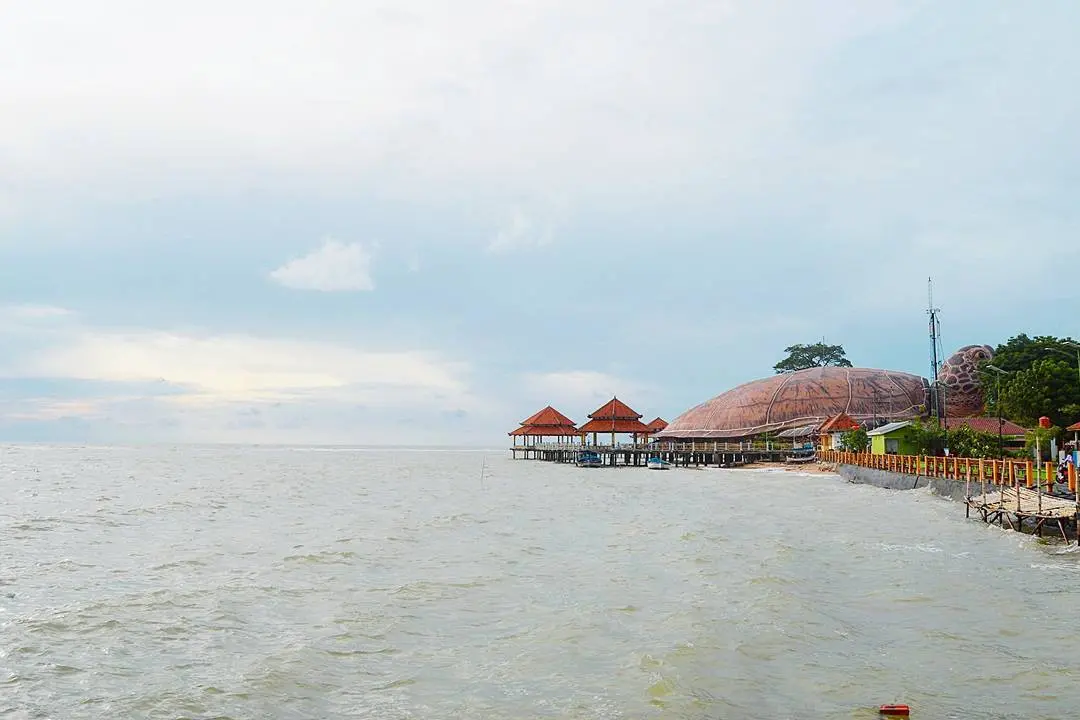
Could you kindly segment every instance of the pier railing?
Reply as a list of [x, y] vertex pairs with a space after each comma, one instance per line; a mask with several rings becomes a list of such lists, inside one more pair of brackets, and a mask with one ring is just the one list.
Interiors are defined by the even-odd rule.
[[[1005, 486], [1021, 485], [1027, 488], [1038, 488], [1045, 489], [1052, 486], [1056, 471], [1054, 464], [1050, 462], [1044, 463], [1044, 468], [1038, 468], [1032, 460], [995, 459], [978, 459], [950, 456], [943, 457], [861, 453], [827, 450], [820, 453], [822, 462], [853, 465], [905, 474], [916, 475]], [[1076, 465], [1069, 463], [1068, 492], [1076, 494], [1077, 484]]]
[[649, 452], [678, 452], [721, 453], [725, 452], [770, 453], [790, 453], [797, 452], [801, 449], [793, 447], [792, 442], [772, 441], [751, 441], [737, 442], [715, 441], [655, 441], [643, 443], [593, 444], [563, 443], [544, 443], [511, 446], [512, 450], [581, 450], [604, 451]]

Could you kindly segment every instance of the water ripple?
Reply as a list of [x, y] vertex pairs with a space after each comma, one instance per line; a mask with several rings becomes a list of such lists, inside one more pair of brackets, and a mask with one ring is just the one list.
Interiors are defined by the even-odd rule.
[[[739, 471], [587, 471], [487, 455], [482, 486], [477, 453], [245, 448], [10, 448], [2, 490], [12, 500], [0, 521], [0, 687], [0, 717], [176, 718], [524, 718], [872, 718], [880, 702], [907, 701], [924, 717], [1060, 717], [1080, 702], [1080, 673], [1059, 649], [1070, 633], [1080, 553], [963, 520], [963, 509], [922, 492], [889, 492], [805, 474]], [[763, 493], [771, 499], [768, 520], [755, 515]]]

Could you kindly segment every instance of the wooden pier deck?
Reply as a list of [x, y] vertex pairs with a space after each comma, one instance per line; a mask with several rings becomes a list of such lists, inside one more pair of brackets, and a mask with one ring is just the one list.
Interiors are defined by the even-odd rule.
[[1066, 486], [1054, 482], [1057, 468], [1050, 462], [1039, 467], [1032, 460], [1004, 459], [997, 460], [955, 457], [880, 455], [829, 450], [822, 453], [824, 462], [851, 465], [903, 475], [963, 483], [967, 517], [975, 510], [983, 521], [1022, 531], [1028, 529], [1041, 536], [1046, 526], [1055, 527], [1068, 542], [1067, 529], [1073, 530], [1079, 544], [1080, 487], [1075, 466], [1070, 464]]
[[573, 464], [581, 451], [592, 452], [599, 455], [605, 467], [625, 466], [630, 467], [644, 467], [649, 458], [658, 457], [678, 467], [735, 467], [753, 462], [782, 462], [794, 452], [791, 447], [784, 447], [782, 443], [762, 444], [748, 443], [701, 442], [673, 443], [652, 442], [648, 443], [604, 445], [565, 443], [553, 443], [511, 446], [513, 458]]
[[968, 517], [971, 509], [975, 509], [981, 516], [984, 522], [991, 523], [997, 522], [1003, 527], [1007, 524], [1012, 529], [1022, 529], [1024, 522], [1030, 520], [1034, 521], [1033, 531], [1042, 536], [1044, 527], [1051, 523], [1056, 525], [1062, 537], [1067, 541], [1066, 525], [1075, 526], [1078, 513], [1078, 506], [1076, 500], [1063, 498], [1020, 486], [1008, 487], [1002, 486], [996, 489], [972, 496], [967, 499]]

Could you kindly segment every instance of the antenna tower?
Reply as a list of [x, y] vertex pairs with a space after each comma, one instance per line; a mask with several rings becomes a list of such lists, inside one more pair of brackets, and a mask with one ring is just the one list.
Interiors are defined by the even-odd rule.
[[929, 330], [932, 348], [932, 369], [933, 387], [931, 404], [933, 413], [939, 428], [943, 425], [947, 430], [947, 419], [945, 413], [943, 391], [939, 381], [940, 318], [939, 318], [940, 308], [934, 307], [932, 278], [928, 278], [928, 300]]

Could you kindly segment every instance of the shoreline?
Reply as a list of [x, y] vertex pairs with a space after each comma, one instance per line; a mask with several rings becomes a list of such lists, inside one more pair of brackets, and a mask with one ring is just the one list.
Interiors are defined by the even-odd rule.
[[790, 465], [778, 463], [756, 462], [751, 462], [729, 469], [737, 471], [742, 470], [768, 470], [782, 472], [788, 472], [813, 475], [825, 475], [840, 476], [840, 473], [827, 464], [818, 462], [809, 463], [797, 465]]

